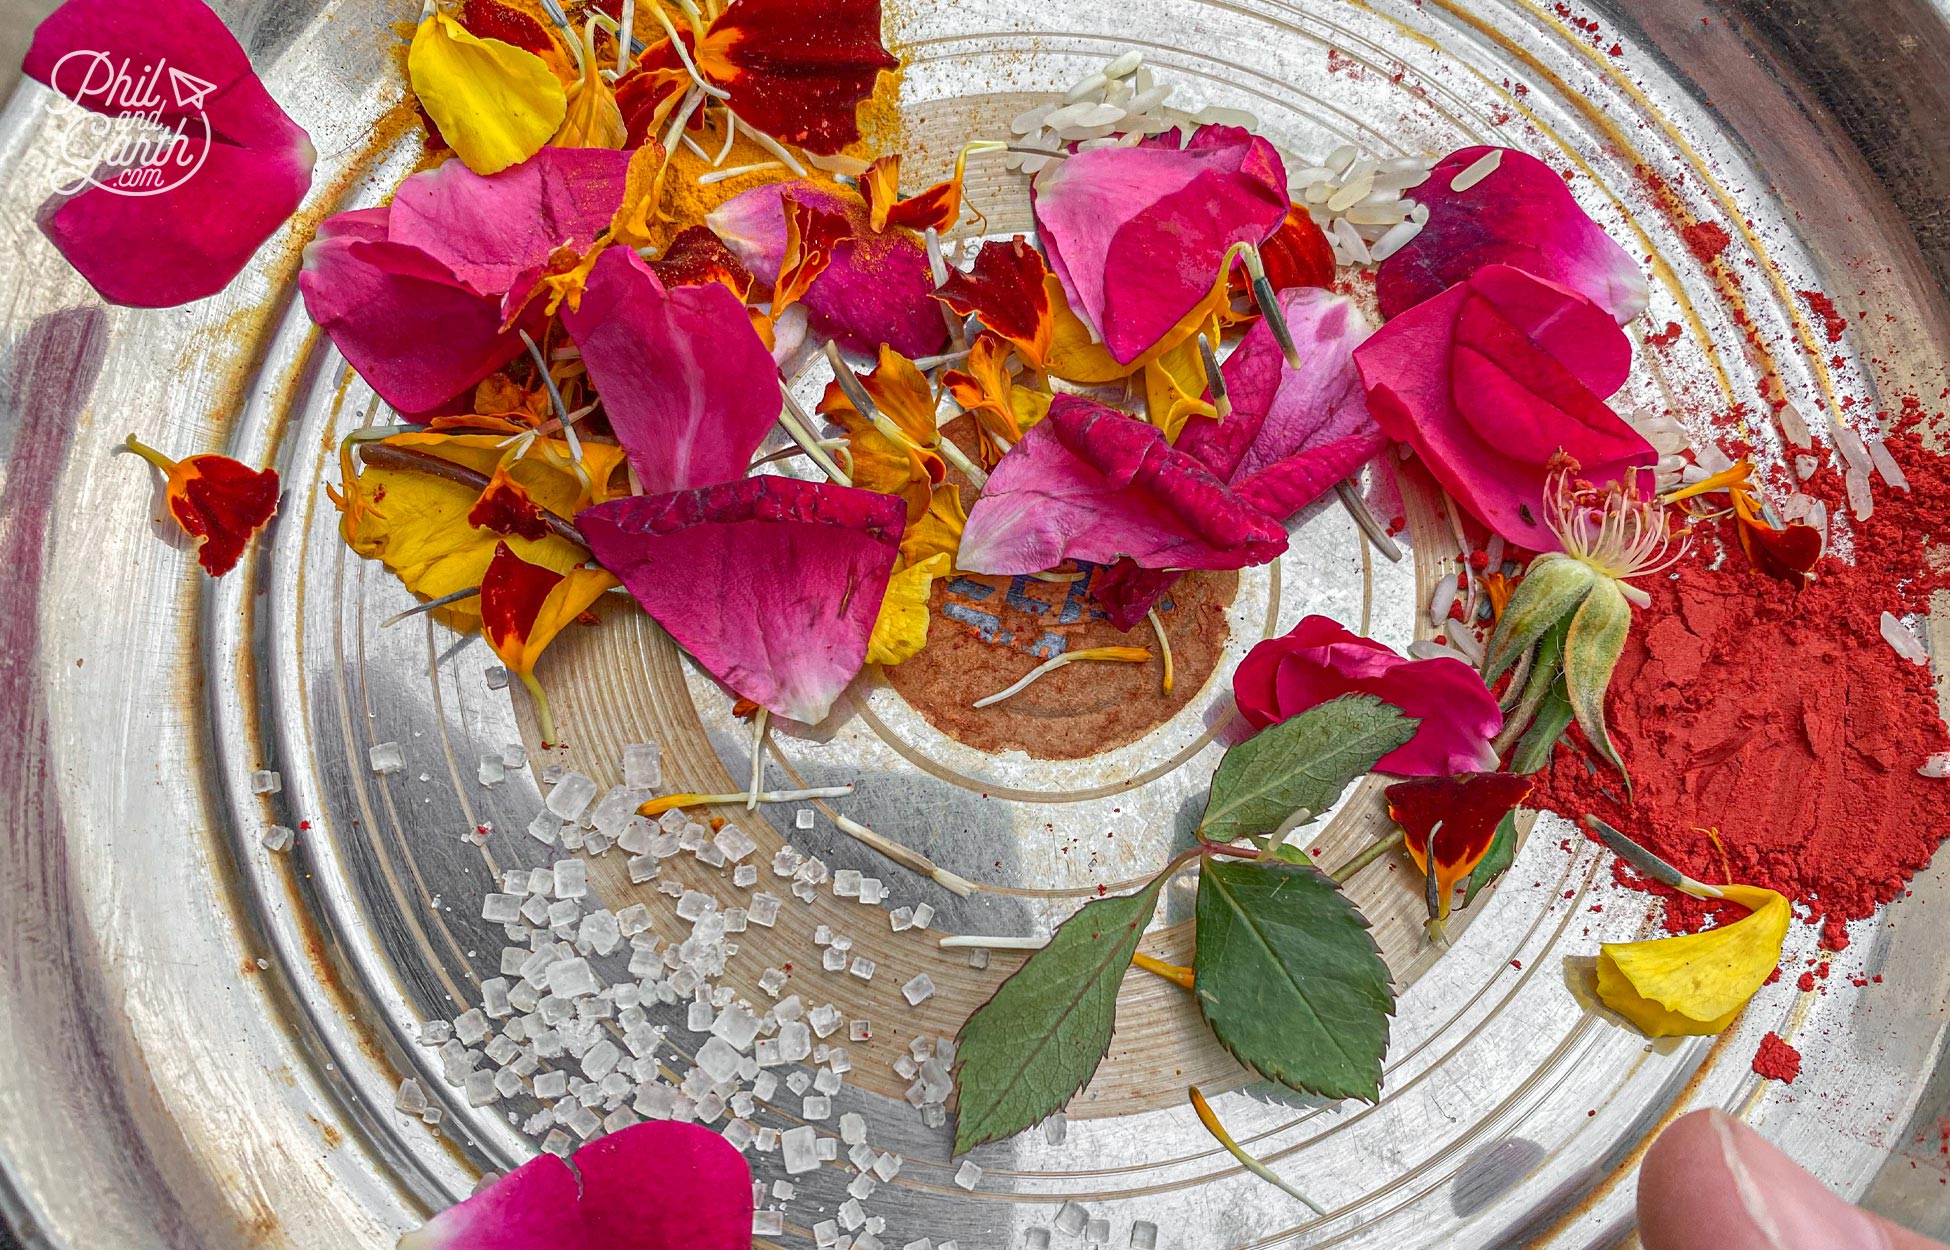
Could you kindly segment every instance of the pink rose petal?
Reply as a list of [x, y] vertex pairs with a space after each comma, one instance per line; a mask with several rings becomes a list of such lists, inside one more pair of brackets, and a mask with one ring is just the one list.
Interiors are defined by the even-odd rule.
[[1441, 160], [1425, 183], [1405, 193], [1407, 197], [1430, 208], [1430, 218], [1420, 234], [1379, 266], [1376, 290], [1383, 316], [1392, 319], [1490, 264], [1506, 264], [1579, 291], [1623, 325], [1645, 310], [1650, 296], [1640, 265], [1578, 206], [1561, 176], [1541, 160], [1504, 148], [1497, 169], [1461, 193], [1450, 189], [1456, 177], [1496, 148], [1464, 148]]
[[742, 1155], [718, 1133], [699, 1125], [668, 1121], [650, 1121], [598, 1139], [577, 1151], [573, 1161], [582, 1178], [581, 1209], [592, 1247], [602, 1250], [746, 1250], [752, 1244], [753, 1198], [750, 1170]]
[[980, 573], [1013, 574], [1047, 570], [1067, 558], [1105, 564], [1123, 555], [1148, 568], [1237, 568], [1269, 561], [1286, 548], [1284, 527], [1244, 502], [1190, 456], [1171, 447], [1157, 428], [1091, 401], [1060, 393], [1043, 419], [1001, 459], [969, 515], [957, 557], [957, 567]]
[[544, 1153], [498, 1179], [492, 1185], [433, 1217], [426, 1225], [399, 1238], [398, 1250], [600, 1250], [585, 1230], [579, 1207], [579, 1183], [568, 1164], [553, 1154]]
[[1261, 243], [1278, 229], [1288, 209], [1283, 166], [1267, 141], [1230, 128], [1206, 127], [1184, 151], [1165, 146], [1111, 147], [1082, 152], [1047, 166], [1034, 183], [1032, 205], [1041, 243], [1074, 311], [1098, 331], [1107, 349], [1120, 362], [1129, 362], [1156, 343], [1212, 290], [1224, 252], [1235, 242]]
[[737, 693], [795, 721], [817, 723], [863, 665], [868, 641], [897, 553], [907, 508], [898, 496], [768, 475], [693, 490], [615, 500], [585, 510], [576, 518], [596, 558], [623, 581], [638, 601], [704, 668]]
[[1558, 550], [1559, 544], [1542, 519], [1546, 466], [1559, 449], [1578, 460], [1590, 481], [1623, 480], [1631, 468], [1656, 464], [1657, 453], [1562, 361], [1517, 327], [1510, 309], [1599, 381], [1623, 379], [1615, 367], [1616, 347], [1577, 343], [1561, 329], [1576, 324], [1591, 334], [1622, 340], [1624, 333], [1576, 293], [1515, 269], [1488, 265], [1470, 278], [1393, 319], [1354, 352], [1374, 418], [1391, 439], [1409, 444], [1459, 504], [1515, 545], [1533, 551]]
[[1305, 617], [1289, 634], [1257, 643], [1234, 673], [1234, 696], [1240, 712], [1256, 731], [1281, 722], [1330, 700], [1349, 694], [1371, 694], [1421, 722], [1410, 742], [1381, 758], [1376, 770], [1402, 776], [1439, 776], [1496, 769], [1498, 761], [1490, 743], [1501, 729], [1503, 717], [1495, 699], [1474, 669], [1454, 658], [1407, 659], [1374, 640], [1357, 636], [1325, 616]]
[[[37, 28], [22, 70], [86, 109], [113, 117], [134, 110], [178, 129], [182, 141], [154, 167], [167, 189], [140, 194], [94, 185], [42, 205], [37, 223], [63, 256], [109, 302], [139, 307], [169, 307], [213, 294], [225, 287], [297, 208], [309, 187], [315, 155], [308, 137], [267, 94], [236, 39], [202, 0], [164, 0], [137, 5], [104, 0], [68, 0]], [[146, 91], [132, 85], [154, 78]]]
[[609, 224], [622, 199], [631, 151], [545, 147], [529, 160], [490, 176], [478, 175], [457, 159], [404, 180], [391, 203], [391, 240], [420, 249], [481, 294], [510, 292], [519, 276], [546, 261], [557, 246], [567, 245], [583, 251]]
[[739, 194], [707, 215], [706, 224], [719, 235], [761, 283], [775, 284], [787, 242], [782, 195], [786, 190], [811, 207], [847, 216], [850, 238], [835, 248], [830, 266], [813, 282], [802, 301], [809, 311], [809, 331], [857, 355], [872, 356], [883, 342], [909, 358], [936, 354], [945, 346], [947, 334], [939, 306], [931, 297], [935, 285], [920, 236], [902, 227], [874, 233], [868, 211], [859, 195], [823, 182], [800, 181], [768, 184]]
[[[1278, 295], [1303, 362], [1301, 369], [1290, 369], [1264, 321], [1254, 325], [1222, 367], [1234, 409], [1223, 423], [1193, 415], [1176, 446], [1229, 483], [1239, 497], [1275, 520], [1284, 520], [1360, 469], [1387, 441], [1370, 415], [1351, 353], [1372, 331], [1354, 303], [1324, 290], [1295, 287]], [[1122, 560], [1093, 582], [1092, 590], [1118, 628], [1130, 629], [1165, 595], [1176, 575], [1143, 571]]]
[[775, 364], [736, 295], [720, 282], [666, 289], [645, 262], [627, 248], [605, 250], [591, 271], [579, 309], [561, 308], [562, 323], [579, 348], [614, 430], [647, 493], [658, 494], [742, 478], [757, 447], [777, 419], [782, 404]]

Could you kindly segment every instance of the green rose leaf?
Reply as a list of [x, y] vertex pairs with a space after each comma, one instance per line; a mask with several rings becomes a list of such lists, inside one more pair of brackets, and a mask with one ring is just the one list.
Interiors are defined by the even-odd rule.
[[1057, 929], [1049, 945], [1036, 952], [961, 1026], [956, 1067], [959, 1101], [954, 1152], [958, 1154], [1029, 1128], [1060, 1109], [1087, 1084], [1107, 1052], [1112, 1034], [1119, 988], [1157, 902], [1165, 878], [1159, 877], [1135, 894], [1093, 900]]
[[1272, 861], [1222, 862], [1212, 858], [1202, 866], [1196, 906], [1198, 942], [1194, 964], [1196, 998], [1214, 1034], [1235, 1057], [1264, 1076], [1296, 1090], [1325, 1097], [1377, 1100], [1394, 1001], [1388, 969], [1368, 931], [1368, 922], [1329, 877], [1311, 866]]
[[1227, 751], [1213, 779], [1200, 832], [1209, 841], [1224, 842], [1271, 833], [1281, 828], [1297, 811], [1316, 815], [1331, 807], [1352, 780], [1371, 771], [1378, 759], [1408, 742], [1421, 722], [1371, 695], [1347, 695], [1319, 705], [1261, 732]]

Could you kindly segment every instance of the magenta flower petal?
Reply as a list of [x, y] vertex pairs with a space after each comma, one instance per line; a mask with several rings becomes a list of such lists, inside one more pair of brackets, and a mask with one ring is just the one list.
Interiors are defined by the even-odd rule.
[[778, 417], [782, 402], [775, 364], [736, 295], [719, 281], [667, 290], [648, 266], [631, 250], [613, 247], [604, 252], [591, 270], [579, 309], [561, 308], [562, 323], [579, 348], [614, 430], [647, 493], [658, 494], [742, 478], [757, 447]]
[[546, 147], [528, 160], [493, 175], [481, 176], [456, 159], [404, 180], [391, 204], [391, 240], [420, 249], [481, 294], [499, 294], [514, 289], [518, 276], [546, 262], [556, 247], [567, 245], [583, 251], [610, 222], [622, 200], [630, 151]]
[[1348, 694], [1371, 694], [1421, 722], [1412, 739], [1377, 762], [1376, 770], [1402, 776], [1448, 776], [1456, 773], [1494, 770], [1499, 763], [1490, 743], [1502, 728], [1503, 713], [1477, 673], [1461, 661], [1445, 657], [1410, 661], [1374, 640], [1356, 636], [1329, 618], [1316, 615], [1303, 619], [1289, 634], [1257, 643], [1234, 673], [1234, 696], [1240, 712], [1255, 730], [1278, 724], [1317, 705]]
[[1212, 290], [1225, 249], [1238, 242], [1261, 243], [1278, 229], [1288, 209], [1283, 165], [1269, 143], [1237, 129], [1206, 126], [1183, 151], [1166, 146], [1111, 147], [1082, 152], [1047, 166], [1034, 182], [1032, 205], [1041, 243], [1073, 309], [1098, 332], [1107, 349], [1120, 362], [1129, 362], [1156, 343]]
[[1373, 415], [1387, 436], [1410, 445], [1457, 502], [1510, 542], [1532, 551], [1556, 551], [1560, 544], [1544, 523], [1542, 499], [1547, 466], [1559, 449], [1577, 460], [1592, 482], [1623, 481], [1631, 469], [1656, 464], [1656, 451], [1594, 393], [1588, 383], [1622, 381], [1616, 346], [1582, 342], [1565, 327], [1577, 327], [1586, 335], [1623, 340], [1623, 332], [1581, 295], [1518, 270], [1492, 265], [1389, 322], [1354, 352]]
[[[1354, 303], [1324, 290], [1294, 287], [1278, 296], [1304, 363], [1299, 370], [1290, 369], [1264, 321], [1253, 326], [1223, 367], [1234, 410], [1224, 422], [1192, 416], [1175, 446], [1229, 484], [1240, 498], [1274, 519], [1287, 518], [1354, 473], [1385, 446], [1386, 439], [1370, 415], [1351, 353], [1372, 331]], [[1140, 569], [1128, 561], [1120, 561], [1092, 582], [1092, 592], [1117, 627], [1131, 629], [1167, 592], [1177, 575]]]
[[753, 1197], [750, 1170], [742, 1155], [718, 1133], [700, 1125], [668, 1121], [649, 1121], [598, 1139], [575, 1152], [574, 1164], [582, 1179], [582, 1213], [592, 1246], [605, 1250], [746, 1250], [752, 1243]]
[[947, 332], [939, 304], [930, 297], [935, 285], [920, 235], [899, 226], [875, 233], [864, 202], [854, 193], [827, 183], [799, 181], [763, 185], [737, 195], [707, 215], [705, 220], [762, 284], [776, 283], [787, 239], [782, 194], [786, 190], [811, 207], [846, 216], [850, 237], [835, 248], [830, 266], [816, 278], [801, 301], [808, 308], [810, 331], [857, 355], [872, 356], [884, 342], [909, 359], [935, 354], [945, 347]]
[[37, 28], [22, 70], [84, 108], [113, 117], [138, 111], [178, 130], [180, 142], [141, 171], [161, 178], [160, 188], [133, 195], [110, 178], [47, 202], [38, 216], [42, 230], [74, 268], [111, 303], [164, 308], [221, 291], [297, 208], [309, 187], [315, 155], [308, 137], [267, 94], [236, 39], [202, 0], [170, 0], [134, 5], [108, 0], [68, 0]]
[[1560, 175], [1534, 156], [1503, 148], [1499, 167], [1462, 193], [1451, 189], [1454, 178], [1494, 149], [1479, 146], [1458, 150], [1436, 165], [1428, 181], [1405, 194], [1430, 209], [1430, 219], [1416, 238], [1388, 258], [1377, 272], [1377, 294], [1383, 315], [1390, 320], [1492, 263], [1509, 265], [1582, 293], [1622, 325], [1646, 310], [1650, 295], [1643, 273], [1635, 260], [1579, 207]]
[[1192, 457], [1173, 448], [1158, 428], [1086, 399], [1059, 393], [1043, 419], [1000, 460], [967, 520], [956, 565], [972, 572], [1012, 575], [1049, 569], [1067, 558], [1106, 564], [1122, 555], [1147, 568], [1238, 568], [1270, 561], [1286, 548], [1282, 525], [1244, 502]]
[[892, 571], [907, 509], [899, 496], [769, 475], [667, 494], [614, 500], [583, 510], [576, 519], [597, 560], [622, 580], [643, 607], [706, 669], [733, 691], [795, 721], [817, 723], [863, 665], [871, 630]]
[[426, 1225], [400, 1238], [397, 1250], [599, 1250], [599, 1244], [588, 1236], [579, 1207], [579, 1183], [569, 1166], [555, 1155], [544, 1153], [496, 1180], [492, 1185], [433, 1217]]
[[516, 334], [502, 332], [498, 299], [477, 294], [420, 250], [373, 237], [375, 210], [366, 210], [351, 223], [326, 222], [319, 239], [306, 247], [298, 284], [309, 314], [378, 395], [404, 414], [433, 409], [502, 366], [525, 348]]

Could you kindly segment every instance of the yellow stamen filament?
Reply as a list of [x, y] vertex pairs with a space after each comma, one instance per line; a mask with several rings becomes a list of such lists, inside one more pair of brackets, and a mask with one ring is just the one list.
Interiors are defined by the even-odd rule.
[[1154, 974], [1178, 985], [1188, 991], [1193, 990], [1195, 974], [1192, 968], [1168, 963], [1141, 952], [1135, 952], [1132, 959], [1133, 966]]
[[1283, 1180], [1257, 1159], [1248, 1153], [1234, 1141], [1197, 1087], [1193, 1085], [1188, 1091], [1192, 1106], [1202, 1124], [1228, 1153], [1251, 1173], [1276, 1187], [1323, 1217], [1327, 1214], [1325, 1210]]
[[672, 809], [716, 805], [793, 802], [817, 799], [843, 797], [853, 793], [854, 786], [845, 785], [804, 789], [720, 794], [680, 793], [663, 796], [645, 802], [637, 808], [638, 815], [654, 817]]
[[1151, 625], [1160, 647], [1163, 663], [1162, 692], [1167, 695], [1172, 693], [1175, 683], [1172, 653], [1164, 624], [1155, 607], [1147, 611], [1147, 618]]
[[1115, 646], [1092, 648], [1061, 654], [1039, 665], [1009, 687], [975, 702], [972, 707], [978, 709], [993, 705], [1018, 694], [1043, 676], [1068, 664], [1080, 661], [1097, 661], [1135, 663], [1148, 662], [1151, 657], [1149, 650], [1143, 648]]

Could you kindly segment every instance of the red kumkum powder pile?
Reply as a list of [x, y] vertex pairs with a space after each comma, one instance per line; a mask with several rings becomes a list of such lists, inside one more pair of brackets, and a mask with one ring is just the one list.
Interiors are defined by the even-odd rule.
[[[1575, 820], [1589, 812], [1608, 820], [1698, 880], [1761, 885], [1780, 891], [1823, 925], [1823, 944], [1836, 951], [1848, 944], [1844, 924], [1897, 897], [1946, 836], [1950, 780], [1918, 776], [1918, 766], [1950, 746], [1928, 670], [1901, 658], [1879, 634], [1880, 613], [1928, 612], [1931, 591], [1950, 586], [1950, 572], [1927, 555], [1931, 528], [1950, 518], [1950, 465], [1908, 431], [1888, 440], [1912, 487], [1908, 493], [1876, 483], [1874, 512], [1868, 522], [1853, 522], [1854, 564], [1829, 556], [1802, 592], [1749, 569], [1730, 530], [1701, 533], [1677, 575], [1643, 580], [1653, 604], [1637, 613], [1607, 701], [1611, 730], [1634, 779], [1634, 802], [1627, 803], [1616, 771], [1592, 764], [1587, 750], [1559, 752], [1534, 801]], [[1667, 897], [1667, 926], [1675, 931], [1699, 927], [1710, 905], [1661, 889]], [[1825, 467], [1800, 489], [1827, 501], [1831, 518], [1847, 512], [1839, 478]], [[1718, 828], [1725, 864], [1704, 828]], [[1619, 880], [1648, 887], [1620, 863]]]

